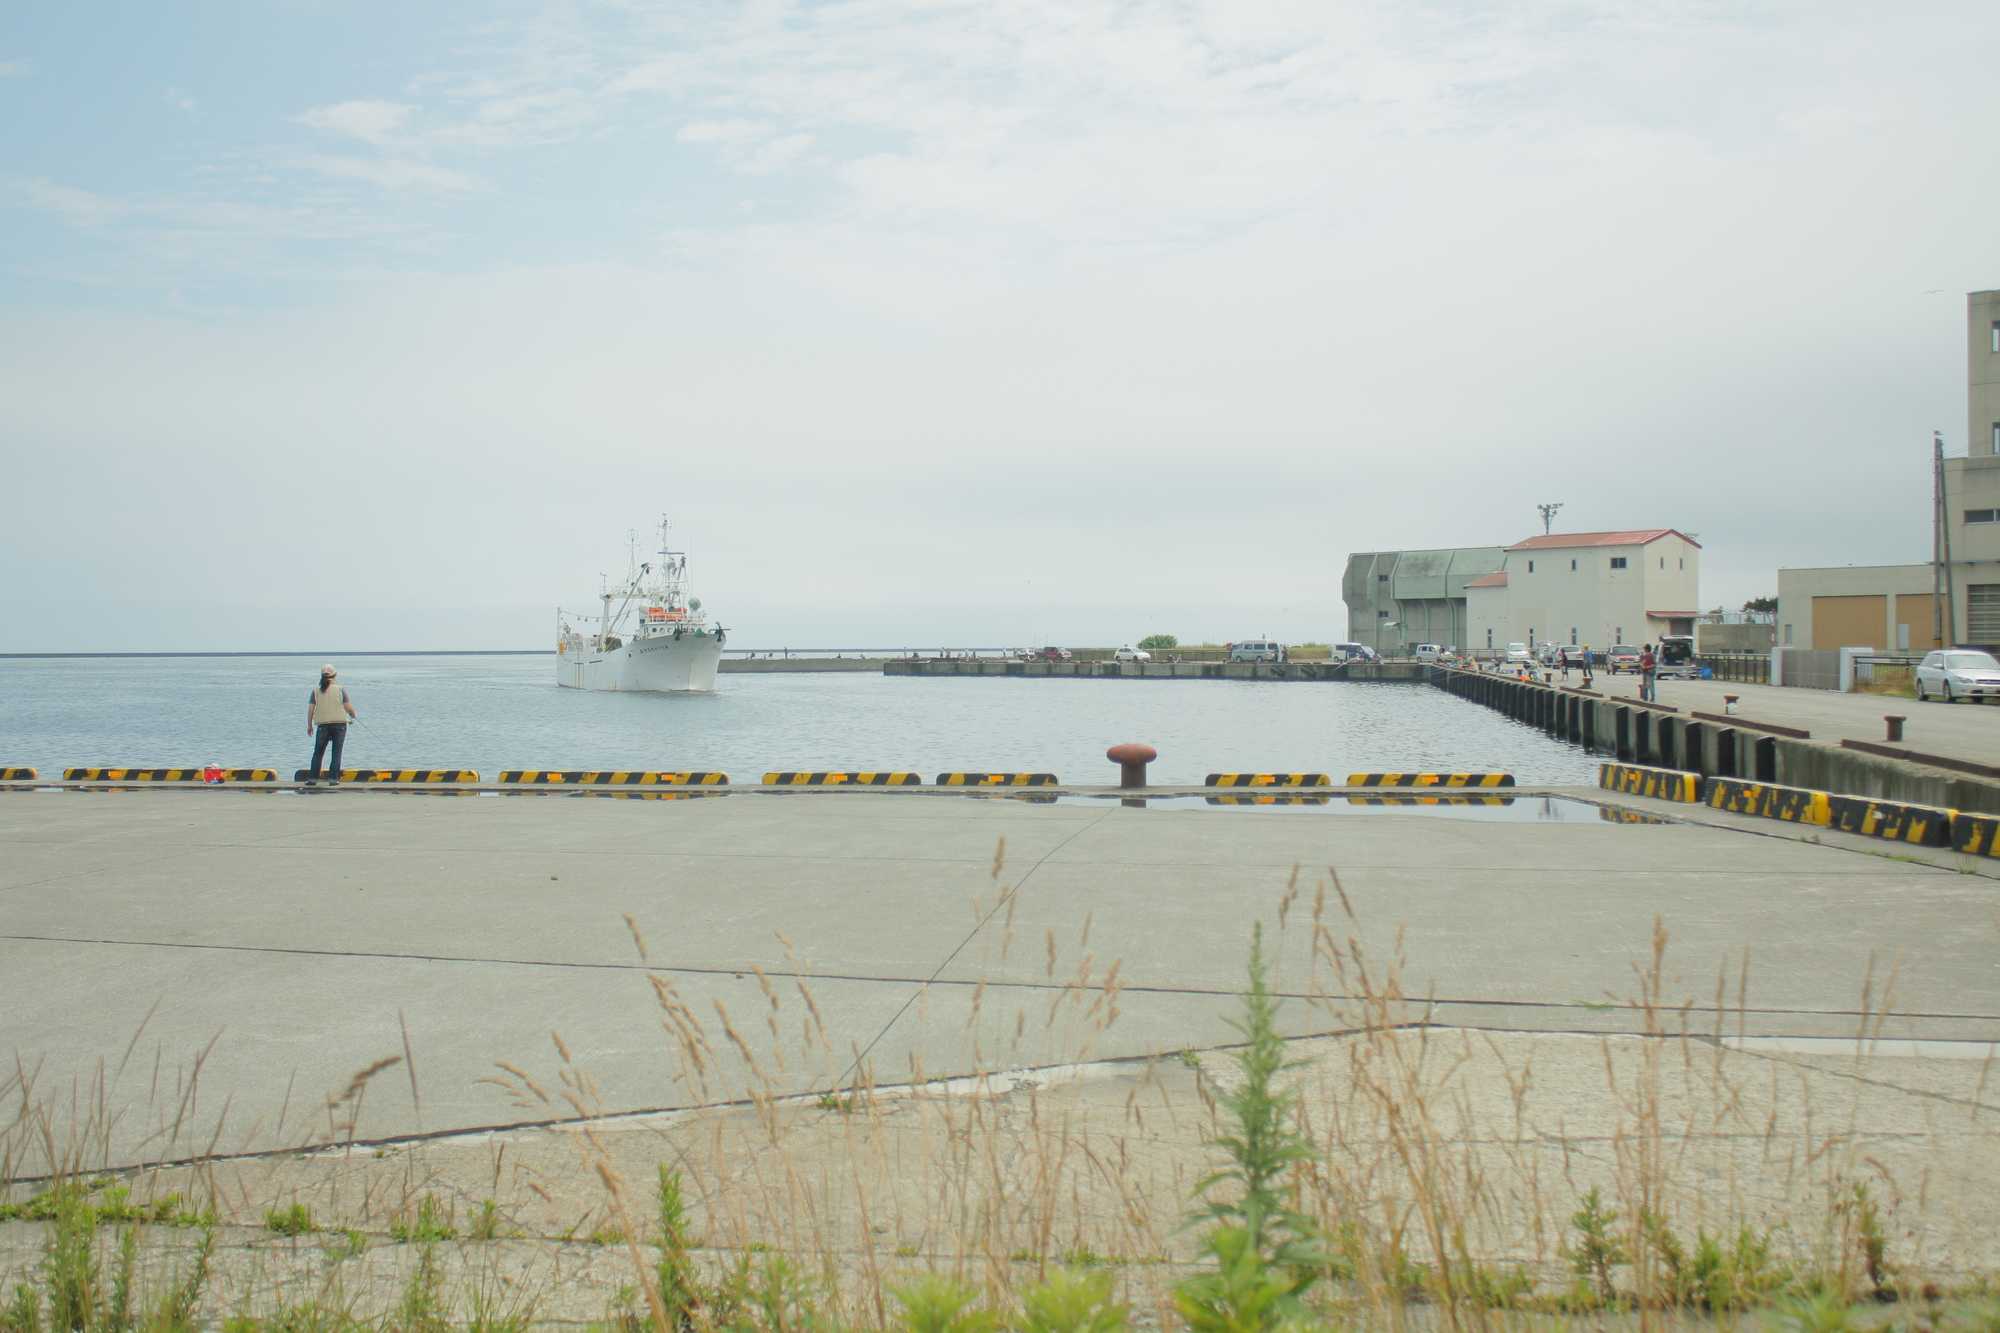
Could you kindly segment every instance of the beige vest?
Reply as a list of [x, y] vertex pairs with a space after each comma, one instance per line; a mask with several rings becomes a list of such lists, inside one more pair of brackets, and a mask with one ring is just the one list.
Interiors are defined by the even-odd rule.
[[315, 724], [344, 723], [349, 720], [344, 704], [346, 697], [345, 690], [336, 683], [323, 692], [316, 685], [311, 694], [313, 707], [312, 717]]

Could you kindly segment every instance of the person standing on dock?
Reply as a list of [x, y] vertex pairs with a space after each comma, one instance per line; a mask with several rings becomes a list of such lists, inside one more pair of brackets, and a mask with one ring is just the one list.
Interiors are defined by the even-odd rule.
[[1642, 701], [1655, 702], [1655, 686], [1657, 670], [1657, 659], [1651, 644], [1647, 644], [1642, 647], [1639, 669], [1640, 673], [1640, 697]]
[[330, 744], [332, 753], [331, 779], [329, 785], [338, 786], [340, 781], [344, 743], [349, 720], [358, 718], [347, 693], [338, 683], [336, 667], [329, 664], [323, 666], [318, 686], [308, 696], [308, 734], [315, 739], [307, 786], [316, 786], [321, 775], [322, 759]]
[[1582, 654], [1580, 687], [1585, 690], [1590, 690], [1593, 684], [1592, 653], [1589, 644], [1584, 644]]

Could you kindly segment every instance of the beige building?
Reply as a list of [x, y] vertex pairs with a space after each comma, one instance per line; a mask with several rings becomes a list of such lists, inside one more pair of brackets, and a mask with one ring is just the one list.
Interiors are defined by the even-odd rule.
[[1941, 595], [1937, 564], [1779, 570], [1779, 644], [1805, 648], [1870, 647], [1885, 651], [1921, 652], [1948, 644], [1974, 644], [2000, 650], [2000, 290], [1968, 294], [1968, 456], [1942, 460], [1940, 491], [1942, 558], [1950, 596]]
[[1866, 646], [1880, 651], [1923, 652], [1937, 645], [1938, 637], [1932, 588], [1933, 570], [1929, 565], [1853, 567], [1778, 570], [1778, 646], [1817, 649]]
[[1540, 535], [1506, 548], [1503, 568], [1464, 585], [1472, 652], [1476, 655], [1503, 652], [1509, 643], [1537, 644], [1546, 641], [1604, 649], [1619, 643], [1635, 645], [1656, 641], [1663, 634], [1691, 634], [1698, 607], [1699, 544], [1674, 529]]

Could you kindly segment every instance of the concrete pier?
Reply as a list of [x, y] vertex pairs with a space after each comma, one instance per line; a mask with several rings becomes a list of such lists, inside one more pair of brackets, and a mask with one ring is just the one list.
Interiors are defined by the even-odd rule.
[[[1782, 1037], [1850, 1038], [1863, 1020], [1863, 987], [1899, 955], [1923, 961], [1901, 973], [1882, 1034], [1944, 1040], [2000, 1040], [2000, 982], [1990, 964], [1994, 880], [1870, 854], [1882, 845], [1632, 797], [1616, 805], [1690, 823], [1477, 823], [1411, 815], [1158, 809], [890, 791], [792, 794], [749, 792], [667, 801], [533, 797], [446, 799], [345, 791], [309, 799], [261, 793], [19, 792], [0, 796], [0, 999], [8, 1048], [47, 1092], [107, 1081], [106, 1102], [129, 1107], [110, 1134], [110, 1157], [127, 1161], [284, 1146], [318, 1130], [355, 1073], [394, 1056], [368, 1087], [358, 1132], [363, 1138], [541, 1122], [570, 1112], [502, 1092], [502, 1061], [555, 1088], [565, 1067], [587, 1068], [608, 1112], [684, 1106], [696, 1095], [661, 1028], [663, 995], [704, 1029], [715, 1079], [747, 1079], [751, 1054], [772, 1089], [795, 1092], [1224, 1044], [1253, 920], [1270, 929], [1293, 1032], [1330, 1031], [1326, 975], [1305, 948], [1313, 911], [1387, 957], [1400, 939], [1412, 1021], [1513, 1031], [1638, 1032], [1650, 1020], [1628, 1003], [1658, 916], [1671, 934], [1667, 1004], [1695, 1030]], [[1748, 952], [1748, 988], [1715, 1012], [1718, 968], [1733, 975]], [[1543, 691], [1530, 706], [1574, 719], [1575, 701]], [[1321, 881], [1333, 866], [1355, 917]]]
[[1087, 661], [1035, 662], [996, 660], [909, 659], [886, 662], [883, 668], [885, 675], [932, 676], [997, 676], [1126, 679], [1208, 679], [1302, 681], [1391, 681], [1412, 682], [1425, 680], [1429, 667], [1417, 662], [1346, 662], [1312, 661], [1278, 663], [1199, 663]]

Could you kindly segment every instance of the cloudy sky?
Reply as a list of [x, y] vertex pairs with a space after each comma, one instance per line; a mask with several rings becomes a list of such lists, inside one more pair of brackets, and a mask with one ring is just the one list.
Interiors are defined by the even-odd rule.
[[1339, 572], [1350, 550], [1511, 542], [1540, 529], [1535, 503], [1561, 500], [1566, 529], [1678, 526], [1703, 541], [1705, 603], [1774, 592], [1777, 566], [1918, 561], [1927, 557], [1930, 431], [1963, 449], [1964, 292], [2000, 284], [2000, 173], [1993, 169], [2000, 7], [1976, 0], [1891, 5], [1834, 0], [879, 0], [389, 4], [375, 0], [64, 1], [0, 14], [0, 492], [0, 650], [542, 647], [559, 601], [582, 605], [624, 562], [625, 533], [672, 513], [704, 596], [744, 647], [954, 645], [1339, 635]]

